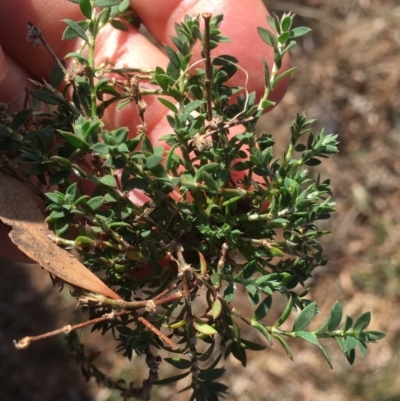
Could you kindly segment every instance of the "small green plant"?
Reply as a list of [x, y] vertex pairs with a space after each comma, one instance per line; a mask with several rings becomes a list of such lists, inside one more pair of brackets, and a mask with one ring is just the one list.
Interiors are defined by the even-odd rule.
[[[258, 27], [260, 38], [274, 50], [274, 65], [270, 69], [264, 60], [265, 90], [261, 99], [239, 87], [231, 87], [227, 82], [238, 70], [240, 62], [230, 55], [212, 56], [212, 49], [229, 40], [218, 30], [223, 17], [203, 14], [204, 30], [200, 30], [200, 17], [188, 17], [176, 25], [175, 47], [164, 46], [169, 62], [166, 69], [117, 69], [110, 65], [95, 66], [94, 55], [97, 35], [107, 23], [121, 30], [127, 29], [118, 17], [127, 10], [129, 1], [107, 0], [79, 0], [79, 5], [84, 16], [82, 21], [65, 20], [67, 25], [63, 39], [82, 39], [81, 51], [65, 55], [73, 60], [70, 69], [59, 60], [51, 73], [50, 81], [31, 91], [33, 107], [18, 112], [10, 123], [0, 125], [0, 148], [3, 154], [28, 167], [23, 174], [36, 176], [44, 188], [57, 185], [56, 191], [36, 190], [47, 203], [47, 221], [58, 245], [77, 251], [87, 267], [94, 272], [105, 272], [107, 285], [114, 289], [122, 299], [111, 299], [99, 294], [76, 290], [80, 307], [87, 310], [94, 329], [104, 333], [111, 330], [123, 355], [130, 359], [133, 353], [145, 355], [150, 371], [149, 379], [139, 389], [110, 379], [98, 370], [71, 333], [69, 339], [86, 376], [120, 391], [125, 398], [148, 399], [152, 385], [169, 384], [191, 375], [191, 400], [218, 400], [229, 389], [216, 380], [226, 371], [219, 363], [231, 355], [246, 366], [246, 350], [262, 351], [276, 339], [292, 359], [292, 354], [285, 337], [302, 339], [318, 347], [331, 368], [333, 364], [319, 339], [335, 339], [350, 363], [354, 363], [356, 347], [365, 356], [368, 343], [382, 339], [384, 333], [367, 330], [371, 317], [368, 311], [355, 320], [347, 317], [341, 329], [342, 306], [336, 301], [327, 320], [316, 329], [307, 329], [319, 310], [316, 303], [306, 298], [309, 289], [299, 290], [317, 267], [328, 263], [317, 239], [328, 233], [317, 228], [316, 221], [329, 218], [334, 209], [329, 180], [314, 179], [307, 169], [337, 151], [337, 136], [311, 132], [312, 121], [299, 114], [288, 131], [288, 147], [282, 156], [274, 156], [274, 136], [266, 133], [255, 135], [255, 126], [266, 109], [274, 105], [270, 98], [271, 93], [281, 79], [293, 72], [294, 68], [280, 74], [281, 60], [299, 37], [307, 33], [308, 28], [292, 28], [294, 14], [268, 17], [269, 29]], [[170, 112], [167, 117], [170, 127], [158, 144], [151, 143], [146, 134], [146, 96], [150, 94], [160, 95], [159, 100]], [[142, 121], [137, 127], [137, 133], [130, 133], [126, 127], [105, 128], [102, 117], [107, 107], [116, 102], [119, 107], [136, 107]], [[154, 355], [158, 349], [164, 349], [174, 355], [163, 360], [183, 371], [172, 377], [159, 379], [157, 371], [161, 359]], [[277, 321], [271, 321], [268, 315], [277, 297], [286, 299], [286, 306]], [[201, 42], [203, 65], [191, 68], [192, 49], [196, 42]], [[249, 342], [242, 333], [247, 326], [259, 332], [260, 343]], [[39, 30], [31, 24], [28, 35], [36, 43], [46, 43]], [[143, 205], [131, 201], [131, 191], [141, 191], [148, 199]], [[281, 328], [290, 315], [299, 312], [292, 327]], [[248, 315], [241, 306], [246, 298], [254, 312]], [[152, 82], [154, 89], [142, 89], [142, 81]], [[229, 134], [233, 126], [244, 127], [238, 134]], [[67, 83], [62, 93], [56, 89], [63, 79]], [[27, 121], [36, 128], [27, 131]], [[66, 96], [72, 90], [72, 101]]]

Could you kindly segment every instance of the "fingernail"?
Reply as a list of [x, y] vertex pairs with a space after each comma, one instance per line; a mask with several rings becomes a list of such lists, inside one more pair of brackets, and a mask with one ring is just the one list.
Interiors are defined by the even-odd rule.
[[7, 74], [7, 66], [4, 54], [2, 49], [0, 45], [0, 84], [2, 83], [5, 78]]

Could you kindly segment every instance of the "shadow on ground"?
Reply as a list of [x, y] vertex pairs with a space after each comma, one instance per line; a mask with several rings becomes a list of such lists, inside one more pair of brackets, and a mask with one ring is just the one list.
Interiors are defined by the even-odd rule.
[[70, 308], [66, 308], [66, 299], [53, 288], [48, 274], [43, 271], [36, 265], [24, 265], [11, 262], [0, 258], [0, 269], [1, 273], [0, 288], [0, 361], [0, 392], [2, 400], [25, 401], [90, 401], [90, 397], [79, 369], [66, 348], [65, 340], [61, 336], [34, 343], [26, 350], [17, 350], [13, 344], [13, 339], [20, 339], [25, 336], [41, 334], [46, 331], [54, 330], [57, 326], [57, 317], [67, 322], [73, 310], [73, 303], [67, 302]]

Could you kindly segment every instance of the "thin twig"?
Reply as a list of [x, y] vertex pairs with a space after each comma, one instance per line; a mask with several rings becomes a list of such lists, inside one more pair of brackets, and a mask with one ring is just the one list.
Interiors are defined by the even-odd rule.
[[62, 63], [51, 48], [43, 36], [41, 30], [33, 24], [30, 22], [28, 22], [28, 33], [27, 37], [29, 41], [33, 41], [34, 45], [37, 46], [41, 43], [45, 46], [46, 49], [52, 57], [56, 62], [64, 74], [65, 76], [67, 73], [67, 71]]
[[108, 320], [112, 320], [116, 317], [130, 313], [130, 311], [121, 311], [119, 312], [114, 312], [106, 314], [98, 318], [94, 319], [74, 325], [67, 325], [59, 329], [36, 336], [29, 336], [25, 337], [18, 341], [14, 340], [14, 344], [17, 349], [23, 349], [28, 347], [32, 342], [55, 336], [61, 334], [67, 334], [75, 330]]
[[139, 321], [146, 327], [155, 334], [166, 343], [174, 350], [178, 349], [179, 347], [170, 339], [147, 320], [143, 317], [139, 315], [136, 311], [132, 311], [131, 314], [133, 316]]
[[205, 23], [205, 31], [204, 29], [205, 35], [203, 45], [203, 49], [205, 61], [206, 73], [205, 84], [206, 88], [207, 108], [207, 120], [210, 121], [212, 120], [212, 100], [211, 96], [212, 74], [212, 68], [210, 50], [210, 20], [213, 14], [209, 13], [203, 13], [202, 17]]

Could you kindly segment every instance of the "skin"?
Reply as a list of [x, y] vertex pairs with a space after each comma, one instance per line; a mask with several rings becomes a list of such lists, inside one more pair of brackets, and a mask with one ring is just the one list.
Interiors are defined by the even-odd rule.
[[[10, 107], [17, 110], [23, 107], [25, 96], [25, 88], [30, 87], [29, 78], [39, 81], [48, 80], [48, 75], [54, 61], [43, 47], [38, 48], [26, 41], [27, 21], [32, 22], [42, 30], [43, 35], [59, 58], [77, 49], [78, 41], [62, 41], [61, 37], [66, 25], [60, 20], [65, 19], [79, 20], [83, 19], [78, 6], [66, 0], [0, 0], [0, 101], [9, 103]], [[235, 0], [131, 0], [131, 6], [137, 13], [145, 26], [159, 43], [173, 45], [170, 36], [174, 34], [174, 22], [183, 20], [185, 14], [197, 15], [207, 11], [215, 15], [223, 13], [224, 19], [220, 28], [223, 34], [231, 38], [232, 42], [222, 44], [212, 52], [212, 56], [220, 54], [230, 54], [239, 59], [241, 66], [248, 76], [241, 70], [232, 80], [232, 85], [246, 86], [249, 92], [255, 91], [258, 95], [262, 94], [264, 85], [261, 59], [263, 56], [271, 67], [273, 60], [272, 50], [259, 37], [256, 30], [258, 26], [267, 27], [266, 16], [269, 14], [260, 0], [252, 0], [250, 8], [247, 1]], [[168, 60], [162, 50], [133, 28], [126, 32], [117, 31], [107, 27], [102, 32], [98, 40], [96, 57], [97, 63], [109, 59], [119, 67], [152, 67], [159, 66], [166, 67]], [[147, 109], [145, 116], [150, 139], [155, 142], [170, 129], [165, 117], [167, 109], [153, 97], [146, 97]], [[104, 118], [107, 127], [112, 129], [118, 126], [129, 126], [131, 133], [135, 132], [139, 119], [133, 108], [126, 107], [117, 112], [114, 107], [108, 109]], [[0, 256], [24, 262], [30, 261], [10, 243], [7, 236], [8, 228], [0, 223]], [[280, 101], [286, 91], [288, 83], [287, 79], [281, 81], [272, 96], [273, 100]], [[200, 49], [196, 47], [192, 63], [200, 59]], [[282, 71], [289, 69], [289, 61], [286, 57], [283, 62]]]

